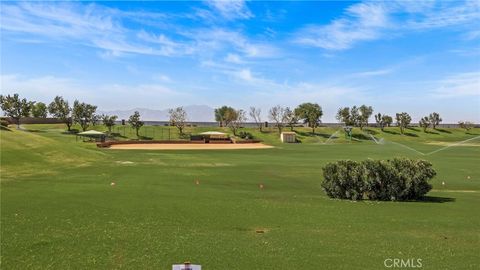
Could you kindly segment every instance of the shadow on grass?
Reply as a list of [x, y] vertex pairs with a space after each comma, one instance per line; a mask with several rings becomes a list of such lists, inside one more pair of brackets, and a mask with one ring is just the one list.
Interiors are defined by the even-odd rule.
[[153, 137], [141, 136], [139, 136], [138, 139], [141, 140], [153, 140]]
[[352, 138], [354, 138], [358, 140], [371, 140], [371, 138], [363, 134], [352, 134]]
[[[381, 200], [369, 199], [359, 200], [357, 201], [370, 202], [387, 202], [406, 203], [419, 203], [417, 202], [424, 203], [444, 203], [455, 202], [456, 200], [455, 198], [445, 197], [427, 196], [423, 196], [422, 198], [414, 200], [398, 200], [394, 201], [388, 200]], [[353, 200], [345, 199], [339, 199], [337, 198], [336, 200], [348, 201], [352, 201]]]
[[78, 129], [71, 129], [70, 131], [66, 130], [68, 131], [63, 131], [62, 134], [73, 135], [75, 135], [80, 132]]
[[394, 135], [399, 135], [400, 133], [395, 131], [385, 130], [382, 132]]
[[425, 133], [429, 134], [433, 134], [438, 135], [441, 133], [426, 130]]
[[416, 202], [433, 203], [443, 203], [450, 202], [454, 202], [457, 200], [454, 198], [444, 197], [426, 196], [425, 196], [420, 199], [412, 202]]
[[37, 133], [44, 133], [47, 131], [35, 129], [24, 129], [22, 130], [26, 132]]
[[329, 137], [333, 134], [317, 133], [305, 132], [299, 131], [295, 131], [297, 134], [302, 136], [309, 137], [316, 137], [331, 138]]
[[129, 138], [126, 136], [124, 136], [119, 133], [113, 133], [113, 132], [109, 135], [111, 135], [111, 137], [117, 138], [115, 137], [124, 138]]
[[412, 130], [418, 132], [420, 131], [420, 129], [412, 127], [408, 127], [405, 129]]
[[405, 132], [403, 135], [413, 137], [418, 137], [418, 135], [417, 134]]
[[438, 131], [439, 132], [451, 134], [452, 132], [448, 130], [444, 129], [435, 128], [434, 130]]
[[374, 130], [365, 128], [364, 131], [369, 134], [376, 135], [378, 134], [378, 132]]

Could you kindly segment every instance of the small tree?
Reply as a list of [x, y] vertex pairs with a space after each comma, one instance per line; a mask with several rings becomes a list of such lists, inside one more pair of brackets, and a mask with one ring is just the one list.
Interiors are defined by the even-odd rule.
[[411, 122], [411, 118], [409, 114], [405, 112], [401, 112], [403, 113], [397, 113], [396, 115], [396, 119], [397, 125], [400, 129], [401, 134], [404, 134], [404, 129], [408, 127], [408, 126]]
[[442, 121], [442, 119], [438, 113], [434, 112], [430, 114], [428, 118], [429, 121], [432, 125], [433, 129], [435, 129], [437, 125], [438, 126]]
[[261, 113], [261, 109], [259, 108], [254, 107], [250, 107], [249, 114], [249, 115], [254, 121], [258, 127], [260, 132], [262, 132], [263, 122], [262, 124]]
[[303, 120], [304, 122], [308, 124], [308, 126], [312, 128], [312, 133], [315, 133], [315, 129], [318, 125], [323, 114], [322, 108], [318, 104], [314, 103], [304, 103], [300, 105], [295, 109], [295, 114], [298, 118]]
[[350, 126], [354, 125], [354, 123], [351, 118], [350, 112], [350, 108], [348, 107], [339, 108], [339, 109], [337, 113], [336, 118], [340, 123], [344, 123], [346, 126]]
[[187, 114], [183, 107], [177, 107], [177, 108], [169, 110], [169, 120], [171, 125], [175, 126], [179, 130], [179, 134], [183, 136], [183, 130], [186, 125], [187, 118]]
[[220, 127], [224, 127], [228, 125], [228, 124], [227, 114], [231, 113], [236, 110], [231, 107], [226, 106], [222, 106], [222, 107], [215, 109], [215, 120], [218, 122]]
[[106, 115], [102, 115], [102, 121], [104, 125], [108, 128], [108, 132], [111, 133], [113, 126], [115, 126], [116, 123], [115, 123], [118, 117], [115, 115], [110, 116]]
[[458, 123], [461, 128], [465, 129], [466, 133], [467, 132], [475, 126], [474, 123], [467, 121], [462, 121], [458, 122]]
[[237, 132], [245, 121], [246, 119], [246, 115], [245, 111], [240, 109], [240, 110], [227, 111], [226, 119], [228, 120], [228, 126], [232, 131], [235, 137], [236, 135], [237, 137]]
[[290, 127], [290, 130], [293, 131], [295, 126], [298, 122], [299, 121], [298, 116], [294, 113], [296, 112], [292, 111], [288, 106], [285, 110], [285, 122], [288, 127]]
[[102, 115], [94, 114], [92, 117], [92, 122], [91, 120], [92, 126], [95, 126], [103, 120], [102, 117]]
[[272, 107], [269, 111], [269, 118], [270, 120], [275, 122], [278, 129], [279, 133], [281, 133], [284, 126], [285, 126], [286, 120], [285, 108], [284, 108], [279, 105], [278, 105], [274, 107]]
[[360, 125], [361, 117], [358, 107], [354, 106], [353, 106], [350, 111], [350, 120], [353, 126], [358, 126]]
[[360, 111], [358, 122], [360, 129], [364, 130], [363, 129], [363, 127], [366, 126], [368, 127], [368, 121], [371, 116], [373, 112], [373, 108], [370, 106], [363, 105], [359, 107], [359, 113]]
[[381, 113], [379, 113], [375, 115], [375, 119], [378, 127], [380, 127], [382, 131], [384, 131], [385, 123], [383, 117]]
[[135, 111], [133, 115], [130, 116], [128, 122], [131, 126], [133, 128], [136, 130], [136, 135], [138, 139], [139, 137], [139, 130], [144, 124], [144, 122], [140, 120], [140, 113], [137, 111]]
[[20, 125], [20, 117], [28, 117], [33, 106], [33, 102], [28, 102], [25, 98], [21, 99], [17, 93], [12, 96], [8, 95], [6, 96], [0, 95], [0, 106], [3, 111], [5, 115], [13, 119], [17, 125], [18, 129]]
[[97, 117], [95, 114], [97, 108], [98, 107], [93, 105], [85, 103], [81, 103], [77, 100], [75, 100], [72, 113], [72, 117], [74, 122], [80, 124], [81, 127], [83, 131], [86, 131], [89, 126], [89, 125], [93, 124], [97, 121], [96, 118]]
[[424, 132], [426, 132], [427, 129], [430, 125], [429, 117], [426, 116], [422, 118], [421, 119], [419, 122], [419, 126], [422, 127]]
[[393, 122], [393, 118], [392, 117], [387, 115], [383, 115], [382, 118], [383, 123], [384, 121], [385, 126], [390, 127]]
[[42, 118], [46, 118], [47, 116], [47, 107], [45, 103], [41, 102], [36, 102], [32, 107], [32, 115], [33, 117]]
[[72, 123], [72, 119], [70, 116], [70, 114], [72, 110], [69, 106], [68, 102], [65, 100], [60, 96], [56, 96], [53, 102], [50, 103], [48, 107], [49, 113], [55, 117], [59, 119], [64, 123], [66, 124], [68, 131], [72, 130], [71, 129]]

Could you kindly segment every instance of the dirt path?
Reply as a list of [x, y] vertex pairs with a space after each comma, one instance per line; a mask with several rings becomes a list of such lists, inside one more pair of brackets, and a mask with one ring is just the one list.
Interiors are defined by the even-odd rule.
[[243, 144], [125, 144], [111, 145], [110, 148], [113, 149], [130, 149], [153, 150], [213, 150], [244, 149], [262, 149], [273, 148], [273, 146], [267, 145], [260, 143], [247, 143]]

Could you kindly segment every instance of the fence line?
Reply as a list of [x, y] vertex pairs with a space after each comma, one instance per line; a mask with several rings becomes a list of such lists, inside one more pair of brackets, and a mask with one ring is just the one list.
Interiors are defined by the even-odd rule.
[[[186, 127], [219, 127], [219, 122], [197, 122], [193, 121], [191, 122], [187, 122]], [[145, 125], [150, 126], [167, 126], [171, 125], [169, 121], [144, 121]], [[442, 123], [436, 126], [439, 128], [460, 128], [460, 124], [450, 123]], [[345, 125], [342, 123], [320, 123], [318, 127], [342, 127]], [[248, 128], [258, 127], [258, 124], [254, 122], [246, 122], [241, 125]], [[269, 122], [263, 122], [261, 127], [275, 127], [277, 123]], [[369, 123], [367, 127], [378, 127], [377, 123]], [[418, 123], [412, 123], [408, 126], [413, 127], [419, 127]], [[299, 123], [295, 126], [301, 127], [302, 126], [306, 127], [308, 125]], [[474, 128], [480, 128], [480, 124], [474, 124]], [[391, 126], [395, 127], [397, 126], [394, 122]], [[121, 124], [121, 121], [117, 121], [117, 124]]]
[[[20, 118], [20, 124], [60, 124], [65, 123], [61, 120], [56, 118], [45, 118], [25, 117]], [[191, 122], [187, 122], [187, 127], [219, 127], [219, 122], [197, 122], [193, 121]], [[168, 126], [170, 125], [169, 121], [152, 121], [148, 120], [144, 122], [146, 126]], [[439, 128], [460, 128], [460, 125], [457, 123], [442, 123], [436, 126]], [[341, 127], [345, 125], [341, 123], [320, 123], [318, 127]], [[241, 125], [249, 128], [254, 127], [258, 127], [258, 124], [254, 122], [246, 122]], [[272, 122], [263, 122], [261, 127], [274, 127], [276, 124]], [[377, 123], [369, 123], [368, 126], [371, 127], [377, 127]], [[413, 123], [409, 126], [414, 127], [419, 127], [418, 123]], [[6, 117], [7, 121], [14, 123], [13, 119]], [[122, 124], [122, 120], [116, 121], [117, 126]], [[474, 128], [480, 128], [480, 124], [474, 124]], [[305, 126], [307, 125], [299, 124], [296, 126]], [[125, 126], [128, 126], [128, 124], [125, 120]], [[392, 124], [392, 126], [396, 126], [396, 124]], [[148, 134], [144, 135], [147, 136]]]

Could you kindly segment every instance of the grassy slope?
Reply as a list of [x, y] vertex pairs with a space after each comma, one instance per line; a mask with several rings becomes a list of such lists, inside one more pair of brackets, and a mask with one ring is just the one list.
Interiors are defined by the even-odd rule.
[[[480, 244], [478, 206], [480, 202], [480, 172], [477, 167], [480, 160], [480, 147], [454, 147], [425, 157], [390, 141], [396, 141], [428, 153], [443, 146], [424, 144], [433, 141], [451, 142], [475, 137], [455, 129], [429, 134], [409, 129], [410, 137], [373, 130], [378, 138], [384, 137], [386, 144], [378, 145], [369, 140], [346, 142], [342, 134], [330, 144], [322, 144], [336, 129], [322, 128], [315, 137], [305, 133], [300, 138], [305, 143], [292, 145], [279, 144], [275, 132], [255, 135], [279, 147], [265, 150], [187, 151], [142, 151], [98, 150], [91, 144], [76, 142], [73, 136], [61, 134], [61, 126], [32, 126], [37, 132], [1, 131], [2, 178], [1, 187], [1, 226], [2, 269], [89, 268], [170, 269], [172, 263], [187, 260], [200, 263], [207, 269], [219, 269], [227, 265], [232, 269], [319, 269], [384, 269], [383, 260], [387, 258], [422, 258], [425, 269], [474, 269], [479, 267], [476, 251]], [[395, 156], [405, 156], [431, 160], [438, 172], [429, 202], [354, 202], [331, 200], [320, 190], [321, 168], [326, 162], [338, 159], [390, 158]], [[255, 235], [256, 228], [267, 229], [265, 234]], [[258, 188], [259, 183], [266, 185], [264, 191]], [[115, 187], [109, 186], [112, 181], [117, 182]]]

